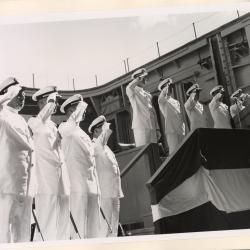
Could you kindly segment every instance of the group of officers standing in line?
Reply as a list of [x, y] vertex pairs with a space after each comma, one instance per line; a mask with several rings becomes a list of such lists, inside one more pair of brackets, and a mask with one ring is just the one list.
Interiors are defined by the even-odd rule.
[[[157, 120], [156, 112], [152, 104], [152, 95], [144, 89], [148, 74], [146, 69], [142, 68], [132, 73], [132, 80], [126, 88], [126, 92], [132, 107], [133, 113], [132, 128], [134, 133], [135, 143], [137, 147], [148, 143], [157, 143], [160, 138], [159, 128]], [[167, 141], [169, 148], [169, 154], [172, 154], [185, 137], [186, 133], [185, 125], [179, 101], [174, 99], [173, 90], [174, 84], [171, 78], [166, 78], [159, 83], [158, 88], [160, 92], [158, 99], [159, 108], [165, 119], [165, 132]], [[229, 109], [227, 105], [222, 102], [225, 92], [223, 86], [219, 85], [211, 89], [210, 94], [212, 98], [211, 102], [209, 104], [209, 109], [214, 122], [214, 128], [232, 128], [230, 118], [239, 117], [239, 113], [244, 109], [247, 102], [250, 98], [248, 94], [243, 93], [242, 89], [239, 89], [232, 94], [231, 97], [232, 104]], [[186, 94], [188, 98], [184, 106], [190, 122], [191, 132], [197, 128], [208, 128], [208, 123], [203, 104], [199, 103], [199, 97], [201, 89], [197, 83], [195, 83], [187, 90]]]
[[0, 150], [1, 154], [0, 173], [0, 242], [25, 242], [30, 241], [31, 232], [32, 214], [36, 223], [34, 241], [63, 240], [85, 238], [117, 236], [119, 219], [120, 204], [119, 199], [123, 197], [119, 167], [114, 154], [106, 144], [112, 132], [104, 116], [100, 116], [93, 120], [89, 127], [89, 133], [93, 136], [92, 140], [79, 126], [80, 122], [84, 119], [87, 105], [80, 94], [73, 95], [62, 104], [59, 110], [67, 116], [67, 121], [60, 124], [58, 128], [51, 118], [59, 106], [58, 101], [60, 97], [55, 86], [48, 86], [37, 91], [32, 97], [39, 107], [38, 115], [30, 118], [27, 123], [18, 112], [24, 107], [25, 97], [25, 88], [20, 86], [19, 82], [14, 78], [10, 77], [0, 84]]
[[[87, 105], [82, 96], [77, 94], [70, 97], [60, 106], [60, 111], [66, 115], [67, 121], [61, 123], [58, 128], [51, 118], [59, 106], [58, 101], [60, 97], [55, 86], [48, 86], [37, 91], [32, 97], [39, 107], [38, 115], [29, 119], [27, 123], [18, 112], [24, 107], [25, 97], [25, 90], [15, 78], [10, 77], [0, 84], [0, 150], [1, 154], [0, 175], [0, 242], [21, 242], [30, 241], [30, 226], [32, 222], [32, 212], [36, 223], [34, 240], [61, 240], [85, 238], [117, 236], [120, 206], [120, 198], [124, 197], [121, 187], [120, 170], [114, 154], [106, 144], [111, 134], [110, 125], [102, 115], [93, 120], [89, 127], [88, 132], [94, 136], [92, 140], [79, 126], [80, 122], [84, 119]], [[160, 136], [156, 113], [152, 103], [152, 95], [143, 89], [148, 74], [145, 69], [139, 69], [132, 74], [132, 80], [125, 89], [133, 110], [133, 117], [132, 126], [136, 146], [140, 146], [150, 142], [157, 143]], [[165, 119], [165, 131], [170, 155], [182, 141], [186, 133], [179, 101], [173, 98], [173, 81], [168, 78], [160, 82], [158, 86], [160, 93], [158, 99], [159, 107]], [[239, 114], [249, 96], [238, 90], [231, 95], [232, 103], [229, 114], [228, 106], [222, 102], [224, 91], [223, 87], [218, 85], [209, 92], [212, 97], [209, 107], [214, 123], [214, 128], [231, 128], [230, 113], [232, 117]], [[189, 98], [185, 104], [185, 109], [190, 120], [191, 130], [203, 127], [208, 127], [203, 105], [199, 101], [199, 94], [201, 90], [198, 84], [193, 84], [186, 93]], [[32, 204], [36, 206], [32, 211]]]

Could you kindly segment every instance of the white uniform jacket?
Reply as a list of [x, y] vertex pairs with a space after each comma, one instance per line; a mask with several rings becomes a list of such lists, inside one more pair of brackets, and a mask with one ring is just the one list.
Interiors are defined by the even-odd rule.
[[96, 171], [96, 166], [94, 154], [94, 149], [93, 144], [90, 138], [79, 126], [80, 121], [85, 108], [81, 102], [75, 111], [71, 115], [67, 121], [63, 123], [59, 126], [59, 131], [62, 136], [62, 141], [63, 151], [65, 155], [65, 159], [69, 174], [71, 183], [71, 192], [76, 193], [82, 194], [86, 194], [90, 192], [91, 186], [97, 189], [99, 195], [99, 188], [97, 176]]
[[237, 100], [237, 103], [234, 103], [234, 104], [230, 106], [230, 112], [232, 117], [234, 117], [240, 113], [240, 112], [246, 108], [247, 107], [243, 105], [244, 103], [248, 98], [249, 101], [250, 96], [247, 94], [241, 94], [240, 99]]
[[240, 114], [241, 111], [245, 109], [245, 107], [242, 103], [241, 101], [238, 101], [237, 105], [235, 102], [234, 104], [230, 106], [230, 111], [231, 115], [233, 118], [237, 115]]
[[197, 128], [206, 128], [207, 126], [206, 116], [205, 115], [203, 106], [200, 102], [195, 100], [194, 98], [195, 98], [196, 93], [191, 93], [190, 97], [189, 97], [184, 106], [190, 121], [191, 126], [191, 130], [195, 130]]
[[176, 134], [184, 136], [185, 134], [185, 125], [182, 119], [182, 118], [179, 101], [176, 100], [170, 96], [164, 94], [162, 91], [158, 99], [159, 107], [165, 119], [165, 133], [168, 134]]
[[116, 161], [115, 155], [107, 145], [107, 142], [112, 132], [109, 128], [103, 128], [103, 130], [99, 137], [93, 139], [95, 152], [95, 155], [97, 171], [101, 193], [101, 197], [106, 198], [123, 198], [123, 193], [121, 187], [121, 183], [120, 172], [117, 160]]
[[214, 122], [214, 128], [231, 128], [230, 117], [229, 115], [228, 106], [220, 101], [221, 95], [222, 97], [221, 93], [219, 93], [215, 95], [209, 104], [209, 108]]
[[51, 116], [55, 107], [54, 103], [48, 102], [35, 118], [33, 117], [29, 119], [28, 123], [33, 133], [33, 137], [34, 141], [36, 158], [37, 186], [37, 194], [69, 195], [70, 191], [70, 186], [69, 179], [61, 148], [61, 140], [60, 135], [54, 122], [51, 121]]
[[18, 114], [18, 111], [6, 105], [1, 112], [0, 117], [0, 150], [1, 154], [0, 169], [0, 192], [7, 194], [27, 195], [31, 196], [34, 195], [29, 191], [30, 185], [30, 180], [32, 164], [32, 159], [33, 143], [28, 126], [26, 122], [23, 117]]
[[134, 81], [131, 81], [126, 88], [126, 93], [130, 101], [133, 110], [133, 114], [132, 129], [159, 129], [157, 118], [155, 110], [152, 105], [152, 100], [151, 102], [152, 97], [150, 93], [146, 92], [143, 88], [137, 86], [133, 87]]

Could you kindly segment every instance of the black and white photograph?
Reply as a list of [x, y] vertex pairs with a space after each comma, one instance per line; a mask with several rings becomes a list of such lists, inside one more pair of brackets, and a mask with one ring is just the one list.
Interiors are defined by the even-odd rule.
[[176, 8], [142, 9], [137, 11], [71, 13], [50, 13], [46, 15], [31, 15], [21, 16], [0, 14], [0, 234], [0, 244], [17, 243], [83, 242], [108, 239], [115, 241], [142, 237], [185, 235], [192, 233], [215, 232], [250, 229], [250, 3], [223, 7], [194, 9]]

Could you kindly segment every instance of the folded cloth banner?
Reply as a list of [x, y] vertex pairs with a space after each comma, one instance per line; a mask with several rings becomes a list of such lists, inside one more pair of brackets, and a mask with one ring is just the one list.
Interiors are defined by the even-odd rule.
[[205, 190], [205, 186], [203, 182], [203, 172], [201, 169], [191, 177], [185, 180], [183, 183], [163, 197], [158, 204], [152, 205], [151, 204], [153, 219], [154, 222], [164, 217], [175, 215], [187, 211], [205, 203], [208, 201], [208, 195]]
[[[226, 215], [232, 213], [237, 214], [243, 210], [245, 215], [239, 214], [242, 221], [242, 228], [246, 227], [246, 220], [250, 220], [250, 130], [212, 129], [198, 129], [186, 138], [175, 154], [166, 161], [149, 181], [148, 185], [151, 197], [151, 205], [154, 223], [165, 218], [170, 218], [172, 223], [175, 219], [180, 220], [175, 216], [182, 215], [182, 221], [185, 225], [186, 231], [195, 231], [193, 225], [186, 224], [185, 219], [191, 211], [195, 217], [195, 210], [202, 219], [202, 211], [206, 211], [206, 216], [211, 215], [221, 216], [223, 223], [223, 229], [233, 229], [234, 227]], [[218, 226], [217, 224], [213, 229], [212, 217], [205, 220], [210, 222], [207, 230], [215, 230]], [[241, 228], [241, 221], [237, 221], [237, 228]], [[214, 210], [211, 214], [207, 209], [207, 208]], [[206, 230], [207, 225], [203, 225], [202, 229]], [[168, 227], [168, 233], [172, 229]], [[204, 223], [201, 221], [195, 223]], [[230, 224], [230, 228], [226, 227]], [[161, 233], [163, 231], [157, 230]]]
[[210, 201], [217, 209], [228, 213], [247, 210], [250, 210], [250, 199], [249, 195], [250, 185], [250, 169], [224, 170], [208, 170], [203, 167], [201, 167], [194, 175], [186, 180], [179, 186], [162, 198], [158, 204], [152, 206], [153, 221], [156, 221], [164, 217], [176, 215], [187, 211], [206, 203]]

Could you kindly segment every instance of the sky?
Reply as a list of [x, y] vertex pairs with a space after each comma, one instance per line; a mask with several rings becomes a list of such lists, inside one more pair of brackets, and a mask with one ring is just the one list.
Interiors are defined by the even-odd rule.
[[[60, 90], [73, 90], [73, 77], [76, 89], [84, 89], [96, 86], [96, 76], [98, 85], [104, 84], [124, 74], [125, 72], [124, 60], [128, 59], [130, 70], [140, 66], [158, 57], [156, 42], [159, 42], [159, 47], [161, 55], [170, 51], [194, 39], [194, 35], [192, 23], [195, 23], [197, 33], [198, 37], [238, 17], [235, 9], [234, 11], [194, 13], [190, 14], [159, 14], [109, 18], [87, 19], [68, 21], [25, 23], [0, 24], [0, 83], [9, 76], [14, 76], [25, 86], [32, 87], [32, 73], [35, 77], [35, 87], [41, 88], [47, 85], [57, 85]], [[246, 14], [249, 10], [246, 9], [239, 12], [240, 15]]]

